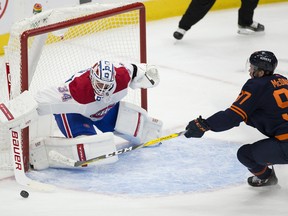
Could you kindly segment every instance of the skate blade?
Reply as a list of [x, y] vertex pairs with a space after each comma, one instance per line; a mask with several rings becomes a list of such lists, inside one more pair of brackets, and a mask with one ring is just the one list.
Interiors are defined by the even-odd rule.
[[237, 33], [241, 35], [264, 35], [265, 33], [265, 31], [257, 31], [259, 32], [248, 29], [238, 29]]
[[268, 192], [280, 190], [282, 187], [278, 184], [274, 185], [270, 185], [259, 187], [254, 187], [249, 185], [249, 189], [252, 190], [264, 191]]

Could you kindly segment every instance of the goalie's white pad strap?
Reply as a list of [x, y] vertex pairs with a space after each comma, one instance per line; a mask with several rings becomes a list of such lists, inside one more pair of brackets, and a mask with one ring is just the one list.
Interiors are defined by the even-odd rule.
[[2, 124], [9, 129], [17, 127], [23, 128], [27, 126], [32, 122], [38, 118], [38, 115], [37, 110], [38, 104], [33, 97], [29, 92], [30, 91], [24, 91], [24, 92], [14, 99], [11, 100], [4, 103], [0, 103], [0, 124]]
[[148, 117], [147, 111], [138, 106], [127, 102], [121, 101], [119, 104], [119, 108], [116, 122], [115, 131], [116, 131], [126, 136], [122, 137], [134, 143], [143, 143], [161, 136], [162, 126], [162, 121], [152, 118]]
[[[69, 138], [49, 137], [44, 140], [45, 144], [45, 148], [47, 161], [49, 167], [60, 168], [72, 168], [73, 161], [78, 161], [87, 160], [98, 156], [107, 154], [116, 151], [116, 145], [115, 147], [114, 137], [113, 133], [109, 132], [91, 136], [84, 136], [73, 138]], [[43, 162], [44, 158], [43, 151], [42, 149], [41, 153], [43, 156], [40, 161], [38, 156], [35, 155], [41, 151], [39, 150], [35, 151], [35, 141], [30, 146], [30, 159], [33, 163], [34, 169], [41, 167], [45, 167]], [[118, 160], [118, 155], [101, 161], [89, 164], [89, 166], [113, 163]]]
[[136, 74], [136, 75], [132, 81], [131, 80], [130, 86], [132, 89], [143, 88], [150, 88], [155, 87], [159, 84], [160, 80], [158, 70], [156, 66], [154, 65], [142, 64], [135, 65], [137, 69]]

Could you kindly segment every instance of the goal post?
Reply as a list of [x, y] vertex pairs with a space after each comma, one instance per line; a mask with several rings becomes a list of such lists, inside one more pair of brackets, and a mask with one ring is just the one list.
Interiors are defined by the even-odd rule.
[[[40, 20], [48, 19], [46, 24], [37, 28], [28, 29], [21, 34], [20, 41], [20, 64], [22, 72], [21, 77], [21, 92], [28, 89], [28, 87], [31, 83], [29, 81], [30, 77], [33, 72], [29, 71], [29, 46], [34, 37], [44, 35], [52, 32], [51, 37], [52, 39], [47, 38], [46, 43], [50, 44], [65, 41], [65, 31], [68, 35], [68, 40], [75, 37], [74, 33], [69, 32], [69, 29], [79, 25], [85, 28], [84, 24], [88, 24], [95, 21], [96, 26], [98, 20], [108, 20], [108, 24], [102, 29], [94, 29], [91, 31], [106, 31], [110, 29], [123, 27], [123, 25], [132, 25], [139, 24], [139, 38], [132, 38], [137, 40], [139, 47], [124, 47], [128, 44], [123, 44], [122, 51], [131, 52], [130, 48], [135, 48], [135, 49], [132, 55], [123, 56], [120, 50], [120, 53], [112, 54], [108, 52], [99, 57], [117, 61], [126, 61], [146, 63], [146, 38], [145, 7], [141, 2], [122, 6], [114, 8], [116, 4], [107, 4], [103, 5], [99, 4], [93, 6], [106, 9], [112, 7], [109, 9], [92, 14], [74, 18], [64, 21], [60, 21], [49, 25], [49, 17], [53, 17], [52, 20], [57, 19], [57, 13], [55, 12], [56, 16], [52, 11], [46, 19], [46, 16], [30, 23], [31, 27]], [[66, 20], [68, 15], [64, 15], [66, 10], [71, 13], [77, 8], [81, 8], [79, 5], [78, 7], [60, 10], [61, 12], [59, 16], [63, 16]], [[131, 40], [121, 41], [118, 37], [116, 42], [119, 47], [120, 43], [134, 43], [136, 42]], [[147, 100], [143, 96], [141, 104], [147, 110]], [[54, 32], [60, 32], [65, 28], [63, 35], [52, 34]], [[91, 10], [91, 6], [89, 4], [81, 7]], [[139, 20], [135, 20], [134, 16], [138, 16], [137, 14], [131, 14], [133, 13], [139, 13]], [[116, 38], [108, 37], [107, 43], [113, 42], [108, 39], [116, 39]], [[82, 36], [87, 33], [81, 32], [77, 37]], [[116, 23], [113, 27], [113, 23], [112, 17], [116, 17], [114, 21]], [[12, 96], [18, 94], [12, 92]], [[122, 24], [120, 20], [125, 20]], [[126, 17], [122, 14], [127, 14], [127, 17]], [[110, 50], [110, 51], [115, 52], [115, 50]], [[112, 46], [111, 49], [115, 49]], [[139, 55], [137, 53], [139, 49]], [[145, 92], [144, 88], [142, 91]]]
[[[103, 59], [117, 62], [146, 63], [146, 20], [144, 4], [140, 3], [124, 4], [93, 4], [91, 3], [73, 7], [56, 9], [42, 12], [31, 17], [14, 24], [11, 29], [10, 38], [7, 48], [5, 50], [6, 65], [10, 66], [5, 68], [10, 71], [10, 75], [9, 86], [7, 81], [0, 80], [0, 85], [4, 85], [10, 88], [10, 98], [14, 98], [27, 89], [34, 94], [40, 89], [65, 81], [72, 75], [77, 72], [88, 68], [95, 64], [97, 60]], [[53, 116], [42, 117], [34, 124], [22, 131], [23, 156], [26, 172], [29, 168], [29, 141], [38, 136], [48, 136], [54, 133], [55, 127]], [[124, 99], [140, 106], [147, 110], [147, 90], [142, 89], [140, 90], [130, 90], [128, 94]], [[6, 146], [10, 148], [10, 144], [0, 139], [0, 151], [4, 151]], [[0, 157], [0, 170], [3, 162]]]

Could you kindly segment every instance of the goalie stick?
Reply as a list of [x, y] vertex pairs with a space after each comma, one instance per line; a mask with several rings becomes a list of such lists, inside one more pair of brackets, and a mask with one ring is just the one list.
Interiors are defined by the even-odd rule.
[[144, 147], [152, 146], [160, 142], [169, 140], [180, 136], [184, 134], [187, 131], [181, 131], [183, 132], [174, 133], [169, 135], [154, 139], [144, 143], [136, 145], [132, 145], [132, 146], [120, 149], [110, 153], [92, 158], [88, 160], [82, 161], [77, 161], [67, 157], [56, 151], [50, 151], [49, 154], [49, 158], [64, 165], [70, 166], [73, 167], [78, 167], [86, 165], [97, 162], [97, 161], [109, 158], [118, 155], [125, 153]]
[[[21, 128], [17, 127], [13, 129], [9, 129], [10, 142], [12, 158], [13, 162], [13, 168], [15, 179], [18, 184], [32, 188], [37, 190], [46, 191], [53, 191], [55, 188], [55, 186], [39, 182], [31, 179], [26, 176], [25, 172], [24, 163], [23, 152], [21, 138]], [[10, 90], [11, 85], [10, 78], [10, 70], [9, 63], [6, 63], [6, 73], [8, 93], [8, 99], [10, 99], [10, 94], [11, 88]], [[4, 114], [7, 118], [9, 120], [14, 119], [14, 117], [10, 111], [5, 105], [6, 104], [1, 103], [0, 105], [0, 109]]]
[[74, 163], [74, 167], [77, 167], [90, 164], [98, 161], [104, 159], [112, 157], [118, 155], [135, 150], [140, 148], [145, 147], [151, 146], [160, 142], [169, 140], [180, 136], [184, 134], [187, 131], [183, 131], [181, 132], [175, 133], [165, 136], [151, 140], [147, 142], [141, 144], [135, 145], [121, 149], [118, 150], [110, 153], [108, 154], [103, 155], [84, 161], [77, 161]]
[[53, 191], [55, 188], [55, 186], [39, 182], [31, 179], [26, 176], [24, 168], [23, 153], [21, 143], [21, 131], [19, 128], [15, 128], [9, 131], [11, 136], [11, 147], [13, 159], [14, 164], [13, 165], [15, 180], [21, 185], [29, 187], [37, 190], [49, 192], [47, 191]]

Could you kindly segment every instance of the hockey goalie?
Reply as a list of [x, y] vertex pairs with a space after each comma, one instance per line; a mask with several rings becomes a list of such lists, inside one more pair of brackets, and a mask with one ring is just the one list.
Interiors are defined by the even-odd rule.
[[[114, 138], [116, 134], [129, 141], [136, 144], [142, 143], [161, 136], [162, 125], [162, 121], [149, 117], [146, 111], [140, 107], [122, 100], [128, 93], [128, 88], [136, 89], [139, 88], [149, 88], [156, 87], [160, 82], [158, 71], [155, 66], [146, 64], [125, 64], [119, 63], [115, 64], [104, 60], [100, 60], [90, 68], [81, 71], [75, 74], [66, 81], [56, 86], [51, 86], [45, 89], [38, 91], [34, 96], [28, 91], [24, 92], [16, 98], [5, 103], [0, 103], [0, 124], [10, 129], [17, 128], [25, 128], [39, 117], [44, 115], [53, 114], [58, 127], [64, 136], [60, 137], [39, 138], [30, 142], [30, 162], [33, 168], [37, 170], [45, 169], [49, 167], [67, 168], [65, 160], [82, 161], [115, 151], [116, 147]], [[103, 163], [112, 163], [118, 160], [117, 156], [103, 160]]]

